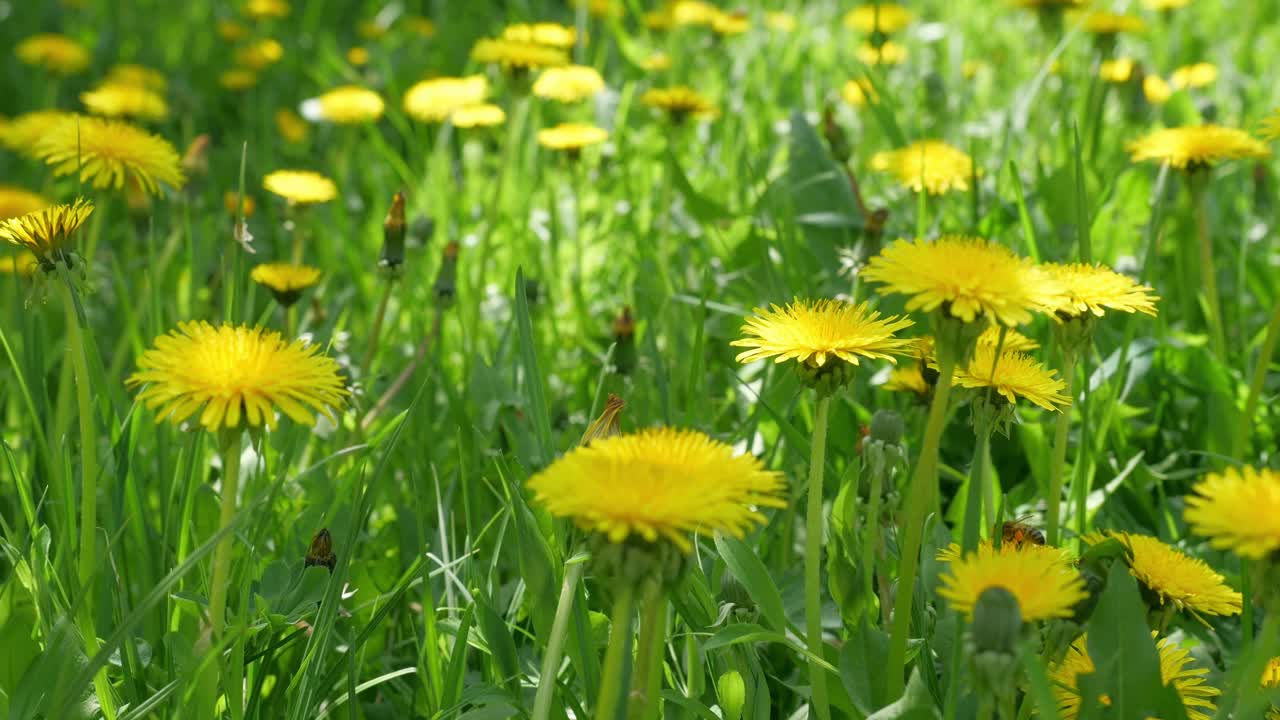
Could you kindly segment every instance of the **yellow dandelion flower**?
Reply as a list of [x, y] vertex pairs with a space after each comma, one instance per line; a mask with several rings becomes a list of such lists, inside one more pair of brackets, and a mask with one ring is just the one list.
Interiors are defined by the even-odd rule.
[[108, 117], [132, 117], [145, 120], [160, 121], [168, 116], [168, 107], [164, 98], [152, 90], [141, 86], [109, 82], [80, 95], [81, 101], [91, 113]]
[[967, 365], [956, 369], [953, 383], [964, 388], [993, 390], [1011, 404], [1015, 404], [1020, 397], [1046, 410], [1059, 411], [1071, 403], [1070, 398], [1063, 394], [1067, 384], [1054, 371], [1046, 368], [1028, 355], [1016, 352], [1003, 352], [997, 357], [994, 347], [979, 345], [975, 349]]
[[587, 66], [572, 65], [559, 68], [549, 68], [541, 73], [533, 86], [533, 92], [535, 96], [565, 103], [575, 103], [591, 97], [603, 91], [606, 87], [603, 78], [595, 68]]
[[53, 110], [42, 110], [23, 114], [11, 120], [0, 131], [0, 141], [10, 150], [29, 156], [34, 156], [34, 146], [39, 139], [49, 131], [64, 122], [74, 122], [79, 116], [73, 113]]
[[686, 552], [692, 549], [690, 533], [709, 536], [718, 531], [739, 537], [766, 519], [755, 507], [786, 507], [782, 474], [765, 469], [760, 461], [751, 455], [735, 455], [732, 448], [699, 432], [669, 428], [656, 428], [596, 440], [569, 452], [527, 481], [536, 498], [553, 516], [570, 518], [584, 529], [601, 534], [616, 544], [636, 535], [649, 543], [664, 539]]
[[712, 20], [711, 26], [714, 32], [722, 36], [734, 36], [746, 33], [751, 27], [751, 21], [744, 11], [726, 12], [721, 11], [716, 13]]
[[[1073, 566], [1075, 559], [1069, 550], [1031, 542], [1013, 543], [1006, 541], [1001, 544], [1000, 553], [1027, 553], [1042, 556], [1046, 562], [1057, 562], [1068, 568]], [[944, 548], [940, 548], [934, 558], [939, 562], [951, 563], [960, 560], [964, 555], [960, 544], [953, 542]], [[995, 553], [993, 540], [985, 538], [979, 541], [978, 547], [992, 553]]]
[[457, 109], [482, 103], [488, 95], [489, 87], [486, 78], [482, 75], [474, 75], [466, 77], [442, 77], [422, 81], [409, 88], [403, 99], [404, 110], [412, 117], [422, 122], [440, 122], [448, 118]]
[[1189, 5], [1192, 0], [1143, 0], [1143, 5], [1149, 9], [1157, 11], [1169, 11], [1185, 7]]
[[1078, 7], [1086, 4], [1088, 0], [1013, 0], [1014, 5], [1027, 9], [1052, 11], [1068, 9]]
[[1173, 72], [1170, 78], [1170, 85], [1174, 90], [1203, 88], [1213, 83], [1218, 78], [1218, 69], [1214, 64], [1201, 62], [1181, 67]]
[[516, 24], [506, 27], [501, 35], [502, 40], [526, 44], [531, 44], [564, 49], [573, 47], [576, 42], [576, 29], [555, 23], [545, 22], [529, 24]]
[[16, 217], [40, 210], [52, 204], [49, 200], [38, 194], [19, 187], [8, 185], [0, 185], [0, 220]]
[[1134, 15], [1113, 13], [1108, 11], [1098, 10], [1086, 12], [1083, 17], [1083, 28], [1088, 32], [1100, 35], [1114, 35], [1122, 33], [1139, 33], [1145, 30], [1145, 24], [1140, 17]]
[[470, 128], [493, 127], [503, 124], [506, 119], [505, 111], [497, 105], [486, 103], [458, 108], [451, 113], [449, 117], [450, 122], [456, 127], [463, 128]]
[[845, 14], [842, 21], [846, 27], [865, 33], [879, 32], [889, 34], [897, 33], [905, 29], [914, 19], [913, 13], [904, 6], [894, 3], [873, 2], [859, 5]]
[[1083, 578], [1070, 564], [1062, 562], [1058, 553], [1023, 552], [1012, 546], [1003, 546], [998, 550], [988, 543], [967, 556], [951, 562], [942, 576], [938, 594], [949, 602], [953, 609], [971, 618], [974, 607], [984, 591], [994, 587], [1005, 588], [1017, 599], [1024, 621], [1036, 621], [1070, 616], [1074, 605], [1087, 596]]
[[690, 117], [712, 117], [718, 114], [718, 109], [712, 102], [693, 89], [682, 85], [665, 88], [650, 88], [641, 97], [641, 103], [645, 106], [663, 111], [674, 121], [681, 122]]
[[640, 64], [641, 68], [651, 72], [655, 72], [670, 69], [671, 65], [670, 57], [666, 53], [658, 52], [650, 55], [643, 59]]
[[1277, 109], [1261, 121], [1259, 130], [1259, 134], [1266, 140], [1275, 140], [1280, 139], [1280, 109]]
[[124, 122], [97, 118], [82, 118], [77, 122], [57, 123], [34, 144], [33, 154], [53, 167], [55, 176], [78, 172], [82, 182], [91, 182], [95, 188], [123, 188], [126, 180], [135, 181], [142, 190], [154, 195], [160, 193], [160, 183], [179, 190], [185, 182], [177, 150], [165, 139]]
[[658, 10], [644, 13], [642, 19], [645, 26], [651, 30], [660, 31], [671, 30], [674, 26], [674, 20], [670, 12], [666, 10]]
[[741, 329], [744, 337], [732, 342], [731, 346], [747, 348], [736, 357], [737, 362], [746, 363], [772, 358], [776, 364], [792, 360], [813, 367], [822, 368], [830, 360], [839, 360], [857, 366], [862, 358], [893, 360], [912, 346], [911, 339], [895, 337], [895, 333], [915, 324], [910, 319], [897, 316], [882, 317], [865, 303], [855, 304], [833, 300], [805, 300], [797, 299], [785, 307], [757, 308]]
[[1206, 168], [1224, 160], [1268, 157], [1270, 152], [1266, 145], [1242, 130], [1216, 125], [1199, 125], [1160, 129], [1128, 144], [1127, 148], [1134, 162], [1150, 160], [1169, 165], [1180, 170], [1196, 170]]
[[178, 329], [156, 338], [154, 345], [138, 359], [138, 369], [126, 383], [144, 386], [137, 399], [156, 412], [157, 423], [166, 420], [179, 424], [198, 413], [198, 423], [210, 431], [247, 425], [277, 428], [276, 409], [302, 425], [314, 425], [316, 412], [333, 419], [333, 411], [342, 409], [347, 394], [336, 362], [302, 340], [286, 341], [279, 333], [261, 328], [225, 324], [217, 328], [204, 321], [179, 323]]
[[[1261, 685], [1265, 688], [1273, 688], [1280, 687], [1280, 657], [1276, 657], [1269, 660], [1264, 670]], [[1280, 720], [1280, 709], [1273, 705], [1268, 708], [1265, 720]]]
[[292, 110], [281, 108], [274, 113], [274, 119], [277, 130], [281, 137], [290, 143], [298, 144], [306, 141], [311, 130], [305, 120]]
[[1179, 611], [1187, 610], [1193, 614], [1224, 615], [1240, 614], [1242, 607], [1242, 595], [1226, 585], [1224, 578], [1202, 560], [1190, 556], [1154, 537], [1124, 532], [1106, 531], [1083, 536], [1082, 540], [1091, 545], [1105, 538], [1117, 538], [1128, 550], [1129, 566], [1134, 577], [1159, 598], [1161, 604], [1168, 603]]
[[25, 248], [38, 257], [44, 257], [61, 248], [93, 211], [94, 205], [80, 197], [72, 204], [56, 204], [15, 217], [0, 221], [0, 239]]
[[367, 48], [361, 47], [351, 47], [346, 54], [346, 58], [349, 64], [356, 67], [362, 67], [368, 64], [370, 60], [370, 54]]
[[278, 19], [288, 17], [291, 11], [289, 3], [285, 0], [248, 0], [244, 7], [244, 15], [257, 20], [272, 19]]
[[580, 151], [586, 147], [602, 143], [608, 139], [608, 131], [592, 125], [580, 123], [563, 123], [554, 127], [541, 130], [537, 133], [538, 143], [544, 147], [555, 150], [562, 150], [572, 152]]
[[219, 85], [223, 88], [235, 92], [247, 90], [256, 86], [258, 81], [258, 75], [254, 71], [242, 68], [233, 68], [224, 71], [219, 74]]
[[699, 0], [670, 0], [661, 12], [665, 15], [670, 26], [710, 26], [721, 11], [715, 6], [710, 3]]
[[898, 65], [904, 63], [908, 55], [906, 47], [893, 41], [887, 41], [877, 48], [869, 43], [864, 43], [857, 48], [856, 55], [859, 61], [866, 65], [876, 66], [881, 65]]
[[242, 199], [236, 191], [229, 190], [224, 193], [224, 207], [229, 215], [234, 216], [238, 213], [242, 213], [245, 218], [251, 217], [256, 212], [256, 202], [252, 196], [245, 195]]
[[91, 59], [89, 51], [72, 38], [60, 34], [46, 33], [31, 36], [19, 42], [15, 48], [15, 53], [21, 62], [28, 65], [39, 67], [56, 74], [65, 75], [78, 74], [88, 68]]
[[[1022, 353], [1030, 352], [1039, 348], [1038, 342], [1011, 328], [1002, 328], [994, 325], [989, 327], [980, 334], [977, 340], [977, 345], [990, 348], [994, 351], [998, 347], [1001, 353], [1013, 352]], [[1003, 332], [1003, 340], [1000, 338]]]
[[1172, 94], [1172, 90], [1164, 79], [1157, 75], [1146, 75], [1143, 80], [1143, 92], [1147, 102], [1153, 105], [1161, 105], [1168, 101]]
[[376, 19], [359, 22], [357, 26], [357, 35], [365, 40], [375, 40], [385, 36], [388, 30], [387, 26]]
[[473, 46], [471, 53], [472, 60], [480, 63], [501, 65], [504, 69], [520, 71], [543, 68], [564, 66], [569, 63], [568, 55], [561, 48], [527, 42], [523, 42], [501, 39], [482, 39]]
[[1208, 473], [1193, 489], [1193, 494], [1186, 497], [1185, 519], [1196, 534], [1209, 538], [1213, 547], [1231, 551], [1244, 558], [1261, 559], [1280, 549], [1280, 472], [1270, 469], [1245, 466], [1241, 468], [1230, 467], [1221, 472]]
[[130, 63], [122, 63], [114, 66], [109, 70], [106, 79], [107, 84], [127, 85], [145, 88], [158, 93], [163, 93], [167, 88], [168, 83], [163, 73], [156, 70], [142, 65]]
[[283, 57], [283, 46], [276, 40], [267, 38], [245, 44], [237, 48], [234, 53], [235, 60], [237, 64], [247, 69], [259, 72], [276, 63]]
[[1102, 62], [1099, 69], [1099, 77], [1108, 82], [1116, 84], [1121, 84], [1126, 83], [1131, 79], [1135, 65], [1133, 59], [1124, 57]]
[[596, 17], [613, 17], [621, 15], [624, 11], [622, 4], [617, 0], [571, 0], [570, 6], [576, 8], [585, 6], [590, 14]]
[[409, 32], [423, 38], [430, 38], [434, 36], [436, 32], [436, 26], [434, 22], [427, 18], [422, 16], [412, 16], [407, 18], [403, 21], [403, 25]]
[[765, 14], [765, 25], [770, 29], [784, 33], [790, 33], [795, 30], [797, 23], [795, 16], [789, 13], [781, 11], [767, 11]]
[[882, 387], [887, 391], [898, 392], [905, 392], [923, 396], [928, 395], [932, 388], [924, 376], [919, 363], [911, 363], [906, 365], [893, 368]]
[[897, 241], [872, 258], [862, 273], [863, 278], [886, 285], [880, 292], [911, 295], [905, 308], [929, 312], [942, 307], [953, 317], [972, 323], [982, 315], [996, 323], [1014, 325], [1030, 322], [1032, 312], [1053, 305], [1062, 289], [1029, 260], [1018, 256], [1007, 248], [981, 238], [960, 236], [945, 236], [935, 241], [919, 239]]
[[1047, 263], [1040, 267], [1064, 289], [1057, 305], [1051, 308], [1060, 317], [1077, 317], [1089, 314], [1100, 317], [1108, 310], [1131, 313], [1140, 312], [1152, 316], [1156, 316], [1155, 301], [1160, 299], [1150, 286], [1141, 284], [1131, 278], [1101, 264], [1069, 264]]
[[28, 252], [23, 252], [16, 255], [6, 255], [0, 256], [0, 274], [20, 276], [24, 277], [33, 275], [39, 266], [39, 261], [36, 256]]
[[933, 195], [940, 195], [954, 190], [968, 191], [975, 171], [972, 159], [968, 154], [944, 142], [935, 140], [926, 140], [913, 143], [904, 148], [892, 151], [880, 152], [873, 156], [871, 163], [873, 169], [892, 174], [901, 185], [915, 192], [927, 192]]
[[860, 108], [866, 105], [867, 101], [878, 102], [878, 95], [870, 81], [866, 79], [854, 79], [846, 82], [842, 88], [842, 97], [846, 103], [855, 108]]
[[250, 34], [250, 29], [244, 25], [234, 20], [227, 19], [218, 22], [216, 28], [218, 34], [223, 40], [233, 43], [246, 39]]
[[303, 114], [337, 124], [364, 124], [376, 121], [383, 115], [385, 103], [379, 94], [370, 89], [354, 85], [347, 85], [333, 89], [310, 101], [304, 103]]
[[[1204, 676], [1208, 674], [1208, 669], [1194, 666], [1188, 651], [1179, 647], [1166, 638], [1162, 638], [1156, 644], [1160, 662], [1162, 681], [1166, 687], [1172, 685], [1183, 702], [1189, 720], [1209, 720], [1216, 707], [1211, 699], [1220, 694], [1219, 690], [1207, 684]], [[1062, 660], [1048, 668], [1061, 720], [1074, 720], [1079, 717], [1082, 698], [1078, 686], [1078, 677], [1096, 672], [1096, 668], [1088, 652], [1088, 639], [1086, 633], [1075, 640]], [[1105, 706], [1111, 705], [1110, 697], [1102, 696], [1098, 701]], [[1157, 633], [1152, 632], [1153, 640]]]
[[320, 281], [321, 273], [319, 269], [306, 265], [283, 263], [264, 263], [254, 267], [250, 275], [252, 280], [271, 290], [278, 303], [286, 308], [293, 305], [299, 298], [304, 290], [314, 286]]
[[300, 170], [277, 170], [264, 177], [263, 186], [266, 190], [294, 204], [316, 204], [331, 201], [337, 196], [337, 188], [332, 180], [316, 172]]

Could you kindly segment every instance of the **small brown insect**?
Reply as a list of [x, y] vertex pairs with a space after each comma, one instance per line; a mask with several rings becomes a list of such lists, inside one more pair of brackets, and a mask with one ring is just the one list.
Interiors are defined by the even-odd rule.
[[1024, 522], [1025, 517], [1004, 522], [1001, 528], [1001, 544], [1009, 544], [1019, 547], [1029, 544], [1040, 545], [1046, 545], [1046, 539], [1043, 531]]
[[332, 548], [332, 538], [327, 528], [321, 528], [313, 537], [309, 546], [304, 563], [304, 567], [324, 566], [332, 573], [336, 565], [336, 556]]

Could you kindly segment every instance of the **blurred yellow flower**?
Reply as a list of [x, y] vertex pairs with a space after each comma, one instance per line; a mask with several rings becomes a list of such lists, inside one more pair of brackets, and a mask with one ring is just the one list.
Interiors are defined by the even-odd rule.
[[482, 39], [473, 46], [471, 53], [472, 60], [481, 63], [500, 65], [504, 68], [519, 71], [567, 65], [569, 61], [568, 55], [560, 48], [532, 43], [500, 39]]
[[232, 68], [219, 73], [219, 82], [220, 86], [227, 90], [234, 91], [242, 91], [247, 90], [256, 86], [258, 80], [258, 76], [254, 71], [242, 68]]
[[723, 36], [733, 36], [745, 33], [751, 28], [751, 20], [745, 12], [721, 12], [716, 13], [712, 20], [711, 26], [714, 32]]
[[667, 428], [654, 428], [595, 440], [570, 451], [527, 481], [536, 499], [552, 516], [570, 518], [581, 528], [600, 535], [612, 543], [622, 543], [634, 535], [649, 543], [665, 540], [686, 553], [692, 550], [691, 534], [710, 536], [718, 532], [740, 537], [766, 518], [757, 508], [785, 508], [783, 474], [767, 469], [752, 455], [735, 455], [733, 448], [696, 431]]
[[409, 17], [402, 21], [405, 28], [415, 35], [424, 38], [430, 38], [434, 36], [436, 32], [436, 25], [429, 19], [419, 15]]
[[492, 127], [503, 124], [506, 119], [506, 115], [502, 108], [494, 104], [484, 103], [464, 107], [456, 109], [449, 116], [450, 123], [456, 127], [465, 128]]
[[258, 327], [224, 325], [217, 327], [203, 322], [180, 322], [177, 329], [156, 338], [153, 346], [138, 359], [138, 370], [126, 381], [129, 386], [143, 386], [138, 398], [143, 405], [155, 411], [157, 423], [167, 420], [177, 425], [194, 416], [207, 431], [248, 426], [277, 428], [276, 410], [303, 425], [314, 425], [317, 412], [333, 420], [335, 411], [343, 408], [347, 394], [335, 360], [320, 354], [319, 347], [302, 340], [287, 341], [277, 332]]
[[1259, 129], [1259, 133], [1265, 140], [1273, 140], [1280, 139], [1280, 109], [1277, 109], [1261, 121]]
[[671, 62], [669, 57], [666, 53], [658, 52], [650, 55], [643, 59], [640, 64], [642, 69], [653, 72], [666, 70], [671, 67]]
[[841, 95], [845, 102], [855, 108], [860, 108], [866, 105], [868, 99], [878, 102], [878, 96], [869, 79], [861, 78], [847, 81], [842, 87]]
[[797, 23], [795, 16], [787, 12], [777, 11], [767, 11], [765, 14], [765, 24], [768, 28], [784, 33], [790, 33], [795, 30]]
[[[1083, 11], [1083, 28], [1089, 32], [1101, 35], [1113, 35], [1123, 33], [1139, 33], [1145, 29], [1145, 24], [1140, 17], [1134, 15], [1113, 13], [1105, 10]], [[1070, 21], [1075, 22], [1077, 17], [1072, 17]]]
[[1100, 264], [1069, 264], [1047, 263], [1040, 266], [1048, 275], [1061, 285], [1064, 291], [1056, 305], [1050, 309], [1059, 317], [1077, 317], [1087, 315], [1101, 317], [1108, 310], [1130, 313], [1139, 312], [1153, 316], [1157, 315], [1154, 302], [1160, 299], [1150, 286], [1141, 284], [1129, 277]]
[[900, 32], [914, 20], [914, 14], [904, 6], [890, 2], [878, 2], [873, 0], [857, 6], [844, 15], [843, 22], [846, 27], [865, 33], [879, 32], [889, 34]]
[[823, 367], [830, 361], [842, 361], [851, 365], [859, 365], [860, 358], [892, 360], [909, 349], [913, 343], [910, 339], [895, 337], [896, 333], [913, 325], [910, 319], [898, 316], [883, 317], [866, 303], [856, 304], [833, 300], [797, 300], [784, 307], [757, 308], [741, 330], [744, 337], [731, 342], [731, 346], [748, 348], [736, 356], [737, 362], [748, 363], [763, 359], [772, 359], [776, 364], [792, 360], [817, 368]]
[[1160, 129], [1127, 144], [1127, 148], [1134, 162], [1152, 160], [1182, 170], [1195, 170], [1209, 167], [1223, 160], [1261, 158], [1268, 157], [1270, 152], [1266, 145], [1239, 129], [1208, 124], [1197, 126], [1188, 126]]
[[463, 77], [443, 77], [424, 80], [411, 87], [406, 93], [403, 100], [404, 108], [409, 115], [422, 122], [440, 122], [446, 119], [457, 109], [482, 103], [488, 97], [489, 87], [486, 79], [482, 74]]
[[887, 391], [912, 393], [923, 396], [928, 394], [932, 389], [930, 384], [925, 379], [919, 363], [912, 363], [892, 368], [888, 377], [882, 387]]
[[1146, 75], [1143, 80], [1143, 88], [1144, 96], [1149, 103], [1153, 105], [1161, 105], [1168, 101], [1172, 94], [1172, 90], [1164, 79], [1157, 75]]
[[244, 7], [244, 15], [258, 20], [269, 19], [278, 19], [288, 17], [291, 11], [289, 3], [285, 0], [248, 0]]
[[358, 67], [362, 67], [368, 64], [370, 59], [370, 54], [367, 48], [358, 46], [349, 49], [346, 54], [347, 62], [353, 66]]
[[1174, 90], [1203, 88], [1213, 83], [1218, 78], [1218, 70], [1216, 66], [1210, 63], [1197, 63], [1177, 68], [1170, 77], [1170, 85]]
[[314, 106], [304, 102], [303, 116], [314, 114], [314, 117], [338, 124], [364, 124], [376, 121], [383, 115], [385, 103], [379, 94], [370, 89], [354, 85], [346, 85], [331, 90], [314, 99]]
[[283, 56], [283, 47], [278, 41], [268, 38], [244, 44], [235, 49], [234, 56], [237, 64], [247, 69], [258, 72], [278, 62]]
[[43, 110], [23, 114], [11, 120], [0, 129], [0, 140], [9, 150], [34, 158], [34, 146], [37, 140], [60, 123], [67, 122], [74, 122], [79, 116], [75, 114], [56, 110]]
[[[1159, 657], [1163, 685], [1174, 687], [1182, 701], [1187, 713], [1188, 720], [1209, 720], [1215, 707], [1211, 699], [1220, 694], [1219, 690], [1206, 684], [1205, 676], [1210, 669], [1193, 666], [1187, 650], [1178, 647], [1167, 638], [1162, 638], [1156, 644]], [[1076, 720], [1080, 715], [1081, 698], [1077, 678], [1096, 672], [1096, 668], [1088, 653], [1088, 635], [1082, 635], [1074, 641], [1061, 661], [1050, 666], [1050, 679], [1061, 720]], [[1111, 704], [1110, 698], [1104, 696], [1098, 699], [1105, 707]]]
[[602, 143], [608, 139], [608, 132], [601, 128], [591, 125], [579, 123], [563, 123], [554, 127], [541, 130], [537, 133], [538, 144], [550, 149], [567, 151], [571, 153], [580, 151], [586, 147]]
[[0, 220], [21, 216], [47, 207], [53, 203], [41, 195], [16, 186], [8, 185], [0, 185]]
[[1132, 76], [1135, 64], [1131, 58], [1124, 57], [1102, 62], [1099, 69], [1099, 77], [1108, 82], [1119, 84], [1127, 83]]
[[1242, 611], [1242, 595], [1229, 587], [1223, 577], [1202, 560], [1190, 556], [1152, 536], [1113, 531], [1086, 534], [1081, 540], [1090, 546], [1108, 538], [1116, 538], [1127, 548], [1130, 572], [1163, 606], [1166, 602], [1178, 611], [1188, 611], [1194, 615], [1236, 615]]
[[533, 92], [536, 96], [565, 103], [574, 103], [592, 97], [605, 89], [604, 79], [595, 68], [587, 66], [570, 65], [564, 67], [547, 69], [543, 71], [533, 85]]
[[873, 169], [893, 175], [902, 186], [916, 192], [927, 192], [932, 195], [939, 195], [954, 191], [968, 191], [975, 172], [973, 162], [968, 154], [944, 142], [936, 140], [926, 140], [915, 142], [901, 149], [876, 153], [870, 162]]
[[1149, 9], [1159, 11], [1168, 11], [1185, 7], [1189, 5], [1192, 0], [1143, 0], [1143, 5]]
[[375, 40], [386, 35], [388, 28], [383, 24], [377, 20], [366, 20], [358, 23], [356, 29], [357, 35], [364, 40]]
[[109, 117], [131, 117], [146, 120], [158, 121], [166, 118], [168, 114], [168, 107], [164, 97], [142, 86], [113, 83], [109, 82], [92, 90], [81, 93], [80, 98], [87, 109], [94, 114]]
[[298, 144], [306, 141], [310, 132], [310, 128], [303, 118], [289, 109], [282, 108], [276, 110], [273, 117], [279, 134], [285, 140], [290, 143]]
[[294, 204], [314, 204], [332, 201], [337, 195], [337, 189], [332, 180], [316, 172], [297, 170], [277, 170], [264, 177], [263, 186], [266, 190]]
[[1212, 547], [1231, 551], [1244, 558], [1261, 559], [1280, 551], [1280, 471], [1244, 466], [1240, 468], [1229, 467], [1222, 471], [1208, 473], [1193, 487], [1193, 494], [1186, 496], [1184, 517], [1194, 533], [1209, 538]]
[[524, 44], [531, 44], [564, 49], [573, 47], [576, 41], [576, 28], [548, 22], [530, 24], [524, 23], [507, 26], [502, 33], [501, 40]]
[[665, 88], [650, 88], [641, 97], [641, 103], [646, 106], [663, 111], [675, 122], [682, 122], [689, 117], [712, 117], [719, 113], [714, 104], [692, 88], [681, 85]]
[[34, 274], [39, 265], [39, 260], [32, 254], [25, 251], [15, 255], [10, 254], [0, 256], [0, 274], [6, 275], [29, 276]]
[[962, 77], [966, 79], [973, 79], [981, 72], [989, 67], [988, 63], [982, 60], [972, 59], [967, 59], [962, 62], [961, 69]]
[[575, 8], [586, 6], [590, 14], [597, 17], [613, 17], [623, 15], [624, 9], [620, 0], [571, 0], [570, 5]]
[[241, 199], [239, 193], [233, 190], [229, 190], [224, 193], [224, 207], [228, 214], [234, 216], [238, 213], [242, 213], [247, 218], [252, 216], [256, 209], [256, 204], [252, 196], [246, 195]]
[[286, 308], [292, 306], [300, 297], [303, 291], [316, 285], [320, 281], [321, 273], [319, 269], [306, 265], [283, 263], [264, 263], [254, 267], [250, 274], [252, 280], [270, 290], [279, 304]]
[[12, 244], [23, 247], [38, 257], [44, 257], [61, 248], [94, 210], [94, 204], [79, 197], [73, 204], [55, 204], [16, 217], [0, 220], [0, 238]]
[[234, 43], [246, 39], [250, 34], [250, 29], [235, 20], [226, 19], [218, 22], [216, 27], [218, 35], [225, 41]]
[[127, 85], [145, 88], [162, 94], [167, 88], [167, 80], [161, 72], [138, 64], [125, 63], [115, 65], [109, 70], [104, 84]]
[[865, 65], [898, 65], [904, 63], [907, 57], [907, 47], [892, 41], [887, 41], [878, 48], [869, 43], [862, 43], [857, 50], [857, 59]]
[[94, 188], [124, 189], [126, 179], [136, 181], [141, 189], [152, 195], [160, 195], [160, 183], [179, 190], [185, 183], [177, 151], [168, 141], [125, 122], [100, 118], [84, 117], [75, 122], [57, 122], [34, 143], [33, 154], [52, 166], [55, 175], [79, 174], [81, 181], [92, 183]]
[[897, 293], [911, 296], [906, 305], [908, 311], [922, 310], [927, 313], [942, 308], [951, 316], [967, 322], [973, 322], [984, 316], [988, 321], [1009, 325], [1023, 324], [1032, 320], [1032, 314], [1054, 303], [1061, 289], [1029, 259], [1019, 257], [1006, 247], [981, 238], [950, 235], [934, 240], [898, 240], [870, 259], [862, 274], [865, 280], [884, 284], [880, 294]]
[[999, 550], [987, 544], [980, 545], [977, 551], [949, 563], [941, 578], [938, 594], [947, 600], [954, 610], [970, 617], [979, 598], [986, 590], [997, 587], [1006, 589], [1016, 598], [1024, 622], [1070, 617], [1073, 606], [1087, 596], [1083, 577], [1069, 563], [1062, 561], [1060, 553], [1024, 552], [1014, 545], [1002, 545]]
[[60, 34], [46, 33], [31, 36], [17, 43], [15, 53], [21, 62], [28, 65], [39, 67], [56, 74], [65, 75], [77, 74], [87, 69], [90, 62], [90, 52], [72, 38]]

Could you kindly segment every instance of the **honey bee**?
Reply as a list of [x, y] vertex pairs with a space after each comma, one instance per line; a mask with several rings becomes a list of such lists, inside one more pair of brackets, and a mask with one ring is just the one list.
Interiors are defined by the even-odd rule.
[[336, 565], [336, 556], [332, 548], [332, 538], [327, 528], [322, 528], [313, 536], [304, 560], [304, 567], [323, 566], [332, 574]]
[[1009, 544], [1019, 547], [1029, 544], [1046, 545], [1046, 539], [1043, 531], [1024, 522], [1029, 516], [1004, 522], [1001, 527], [1001, 545]]

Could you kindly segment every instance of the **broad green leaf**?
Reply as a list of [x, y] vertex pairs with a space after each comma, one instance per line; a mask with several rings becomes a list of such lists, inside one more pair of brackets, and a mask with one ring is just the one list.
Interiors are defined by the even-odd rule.
[[742, 541], [732, 537], [717, 533], [714, 541], [717, 549], [732, 574], [740, 582], [757, 605], [770, 628], [779, 631], [786, 630], [786, 616], [780, 592], [771, 574], [752, 549]]

